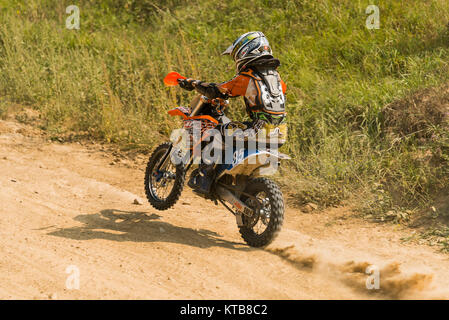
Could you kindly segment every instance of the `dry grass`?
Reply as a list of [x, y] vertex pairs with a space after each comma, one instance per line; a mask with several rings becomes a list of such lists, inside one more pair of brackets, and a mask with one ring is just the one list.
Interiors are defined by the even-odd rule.
[[[365, 194], [367, 210], [378, 214], [395, 205], [420, 206], [431, 201], [433, 193], [448, 184], [449, 139], [442, 123], [444, 117], [442, 108], [446, 93], [441, 98], [431, 89], [411, 98], [403, 98], [424, 88], [437, 87], [448, 82], [449, 40], [449, 3], [445, 0], [409, 0], [406, 6], [399, 1], [381, 2], [381, 30], [366, 30], [365, 2], [345, 0], [337, 2], [328, 0], [280, 1], [263, 0], [247, 1], [124, 0], [78, 1], [81, 12], [81, 28], [77, 31], [65, 29], [65, 8], [71, 2], [52, 0], [2, 0], [0, 38], [0, 117], [8, 104], [14, 103], [38, 109], [43, 117], [40, 126], [55, 138], [78, 134], [109, 143], [115, 143], [126, 149], [150, 150], [180, 124], [165, 113], [174, 105], [187, 104], [192, 95], [175, 88], [164, 88], [161, 78], [172, 69], [191, 77], [213, 82], [228, 80], [234, 73], [232, 62], [219, 54], [238, 35], [249, 30], [262, 29], [271, 41], [275, 54], [282, 61], [280, 72], [287, 85], [289, 140], [283, 150], [294, 158], [283, 173], [289, 177], [283, 181], [299, 204], [310, 201], [330, 206], [361, 191]], [[242, 101], [233, 100], [227, 114], [232, 118], [243, 119], [245, 115]], [[426, 162], [428, 152], [437, 154], [437, 161]], [[419, 142], [420, 131], [433, 139]], [[393, 134], [385, 134], [386, 127]]]

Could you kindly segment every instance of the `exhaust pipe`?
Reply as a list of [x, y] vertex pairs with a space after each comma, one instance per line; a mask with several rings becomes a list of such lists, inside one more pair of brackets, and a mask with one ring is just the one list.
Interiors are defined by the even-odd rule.
[[240, 215], [240, 220], [241, 218], [241, 214], [243, 214], [247, 216], [252, 216], [254, 210], [250, 208], [237, 197], [230, 191], [227, 189], [221, 186], [217, 186], [216, 189], [217, 193], [221, 199], [225, 200], [226, 201], [232, 205]]

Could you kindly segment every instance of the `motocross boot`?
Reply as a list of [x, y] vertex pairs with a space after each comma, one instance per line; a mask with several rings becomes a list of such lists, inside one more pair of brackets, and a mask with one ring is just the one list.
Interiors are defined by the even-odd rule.
[[195, 192], [206, 195], [210, 193], [211, 188], [213, 180], [214, 172], [214, 164], [206, 165], [208, 164], [201, 164], [198, 171], [198, 174], [194, 175], [189, 181], [188, 184]]

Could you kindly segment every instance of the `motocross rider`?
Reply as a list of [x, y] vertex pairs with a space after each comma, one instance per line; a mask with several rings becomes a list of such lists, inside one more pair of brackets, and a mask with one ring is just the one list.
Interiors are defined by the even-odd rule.
[[[273, 57], [271, 48], [267, 39], [263, 33], [258, 31], [252, 31], [244, 34], [237, 38], [221, 55], [231, 55], [235, 62], [237, 73], [231, 80], [219, 84], [209, 83], [191, 79], [179, 80], [179, 85], [186, 90], [195, 90], [210, 99], [220, 98], [225, 99], [242, 96], [245, 102], [247, 112], [252, 122], [241, 123], [233, 122], [219, 125], [217, 129], [224, 135], [235, 127], [242, 128], [245, 136], [254, 136], [262, 132], [272, 137], [272, 132], [276, 132], [281, 145], [287, 137], [285, 99], [286, 85], [281, 79], [277, 70], [280, 64], [279, 60]], [[191, 178], [188, 184], [197, 192], [204, 194], [209, 194], [213, 180], [214, 164], [206, 164], [202, 163], [199, 168], [199, 174]]]

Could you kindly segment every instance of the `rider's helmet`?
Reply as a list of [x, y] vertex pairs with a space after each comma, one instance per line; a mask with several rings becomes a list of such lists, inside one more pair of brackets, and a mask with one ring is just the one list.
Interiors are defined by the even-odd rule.
[[271, 48], [267, 39], [263, 33], [259, 31], [254, 31], [243, 34], [234, 41], [232, 45], [227, 48], [221, 55], [230, 55], [234, 60], [236, 64], [237, 71], [239, 72], [243, 70], [245, 66], [263, 56], [272, 57], [272, 52]]

